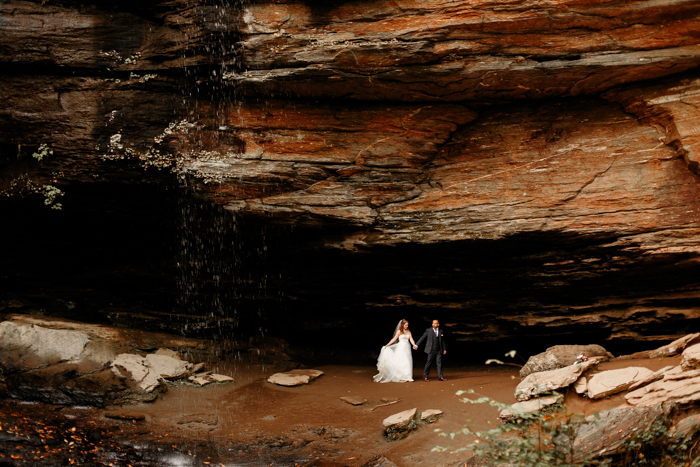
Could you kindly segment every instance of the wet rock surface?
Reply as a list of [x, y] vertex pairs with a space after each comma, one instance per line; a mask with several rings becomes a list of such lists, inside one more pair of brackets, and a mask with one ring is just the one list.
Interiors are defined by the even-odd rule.
[[[177, 353], [171, 349], [161, 349], [157, 354], [133, 353], [139, 346], [158, 344], [171, 346], [186, 352], [202, 350], [206, 347], [205, 341], [125, 330], [103, 325], [92, 325], [66, 320], [18, 315], [9, 315], [0, 324], [0, 365], [10, 397], [32, 401], [36, 400], [57, 405], [86, 405], [100, 407], [115, 404], [131, 403], [153, 400], [165, 387], [166, 380], [182, 378], [190, 372], [194, 365], [180, 359]], [[130, 353], [119, 353], [126, 350]]]

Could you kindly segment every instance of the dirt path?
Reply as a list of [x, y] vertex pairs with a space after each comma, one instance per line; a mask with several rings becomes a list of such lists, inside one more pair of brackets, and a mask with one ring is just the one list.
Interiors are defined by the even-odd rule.
[[[16, 425], [40, 421], [55, 428], [62, 441], [48, 448], [36, 440], [36, 452], [45, 455], [55, 449], [71, 459], [77, 452], [102, 446], [104, 463], [127, 466], [135, 455], [141, 460], [133, 465], [164, 465], [287, 466], [315, 464], [329, 466], [360, 466], [377, 455], [383, 455], [401, 467], [418, 465], [445, 466], [461, 465], [472, 455], [467, 452], [454, 453], [454, 449], [465, 445], [472, 440], [461, 434], [453, 440], [437, 435], [436, 428], [448, 433], [460, 431], [466, 424], [475, 431], [497, 425], [498, 410], [486, 404], [465, 404], [455, 393], [460, 390], [474, 389], [470, 398], [485, 396], [504, 403], [514, 403], [514, 390], [520, 380], [517, 367], [477, 366], [446, 369], [447, 382], [375, 383], [371, 379], [376, 370], [369, 366], [318, 366], [325, 374], [308, 385], [292, 388], [281, 387], [265, 382], [270, 372], [258, 367], [221, 363], [213, 370], [234, 376], [235, 383], [196, 387], [190, 384], [173, 384], [164, 396], [154, 402], [121, 408], [122, 411], [141, 414], [146, 418], [142, 422], [106, 419], [104, 410], [88, 408], [66, 408], [6, 403], [0, 408], [0, 429], [15, 435], [23, 431]], [[403, 440], [389, 442], [382, 435], [382, 420], [395, 413], [412, 408], [443, 410], [444, 416], [432, 425], [423, 426]], [[565, 399], [570, 410], [587, 414], [625, 404], [623, 394], [592, 402], [570, 392]], [[644, 366], [653, 370], [678, 363], [679, 357], [662, 359], [613, 361], [599, 365], [599, 371], [630, 366]], [[341, 400], [342, 396], [355, 396], [368, 400], [362, 406], [353, 406]], [[396, 404], [370, 409], [384, 403], [383, 400], [400, 400]], [[148, 449], [154, 452], [151, 464], [143, 460]], [[433, 447], [450, 446], [445, 452], [432, 452]], [[15, 454], [23, 456], [31, 451], [19, 449]], [[31, 436], [43, 439], [41, 432]]]

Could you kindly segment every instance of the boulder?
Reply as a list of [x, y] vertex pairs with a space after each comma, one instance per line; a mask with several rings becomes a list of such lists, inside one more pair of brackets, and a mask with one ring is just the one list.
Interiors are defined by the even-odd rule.
[[155, 353], [153, 354], [148, 354], [146, 357], [147, 362], [152, 371], [161, 377], [167, 379], [178, 379], [184, 377], [189, 373], [193, 366], [192, 364], [169, 355]]
[[593, 456], [610, 456], [618, 453], [624, 448], [623, 443], [627, 439], [635, 437], [643, 433], [657, 423], [669, 425], [672, 409], [669, 405], [658, 404], [651, 407], [622, 407], [600, 412], [598, 420], [592, 416], [587, 417], [586, 423], [581, 426], [573, 443], [574, 457], [574, 462], [579, 462]]
[[686, 349], [686, 347], [693, 345], [700, 342], [700, 333], [693, 333], [678, 339], [649, 353], [649, 358], [659, 358], [675, 355]]
[[499, 417], [501, 420], [505, 422], [521, 418], [526, 415], [538, 412], [543, 409], [556, 404], [563, 400], [563, 395], [559, 394], [551, 396], [536, 398], [526, 401], [516, 403], [505, 409], [500, 412]]
[[587, 379], [585, 376], [581, 376], [578, 380], [576, 380], [573, 387], [575, 392], [578, 394], [583, 394], [587, 392], [587, 386], [588, 388]]
[[439, 419], [443, 414], [442, 410], [434, 409], [429, 409], [424, 411], [420, 414], [420, 418], [421, 422], [426, 423], [433, 423]]
[[393, 415], [383, 420], [382, 424], [384, 431], [384, 435], [388, 438], [392, 440], [402, 439], [409, 435], [412, 431], [416, 429], [416, 424], [415, 420], [417, 412], [417, 408], [413, 408]]
[[529, 374], [525, 379], [518, 384], [515, 391], [515, 398], [519, 401], [524, 401], [541, 394], [565, 387], [567, 387], [576, 381], [584, 371], [597, 365], [604, 357], [593, 357], [585, 362], [575, 364], [562, 368], [534, 373]]
[[696, 344], [686, 348], [683, 352], [680, 365], [683, 370], [689, 370], [693, 369], [700, 368], [700, 344]]
[[544, 352], [530, 357], [524, 366], [520, 369], [520, 375], [522, 379], [531, 374], [537, 372], [547, 371], [566, 367], [576, 362], [578, 354], [583, 354], [589, 357], [601, 357], [605, 360], [613, 356], [600, 345], [558, 345], [550, 347]]
[[625, 368], [605, 371], [593, 375], [588, 381], [588, 385], [587, 389], [588, 395], [591, 399], [598, 399], [627, 390], [633, 384], [640, 381], [653, 374], [653, 371], [643, 367], [629, 367]]
[[118, 376], [123, 377], [129, 377], [145, 392], [150, 392], [163, 383], [163, 381], [159, 374], [152, 370], [147, 359], [138, 355], [132, 354], [121, 354], [116, 357], [112, 363], [113, 372]]
[[357, 406], [364, 404], [367, 400], [363, 398], [358, 396], [343, 396], [345, 397], [340, 397], [340, 399], [347, 403], [352, 405]]
[[270, 383], [285, 386], [296, 386], [306, 384], [324, 374], [321, 370], [292, 370], [287, 372], [277, 373], [270, 376], [267, 381]]

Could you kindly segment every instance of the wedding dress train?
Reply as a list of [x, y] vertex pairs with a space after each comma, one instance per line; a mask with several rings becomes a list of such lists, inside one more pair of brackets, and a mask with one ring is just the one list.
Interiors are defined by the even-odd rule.
[[413, 381], [412, 375], [413, 373], [413, 365], [411, 347], [408, 334], [400, 335], [397, 344], [382, 348], [378, 359], [377, 366], [379, 373], [373, 377], [375, 382], [404, 382]]

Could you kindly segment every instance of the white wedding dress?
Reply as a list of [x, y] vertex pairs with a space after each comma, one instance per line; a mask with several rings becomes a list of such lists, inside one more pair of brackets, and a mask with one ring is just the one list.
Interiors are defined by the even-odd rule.
[[406, 382], [413, 381], [413, 363], [410, 343], [408, 334], [399, 335], [398, 343], [387, 347], [382, 348], [378, 359], [377, 366], [379, 373], [373, 377], [375, 382]]

